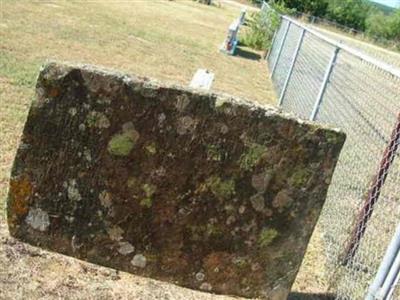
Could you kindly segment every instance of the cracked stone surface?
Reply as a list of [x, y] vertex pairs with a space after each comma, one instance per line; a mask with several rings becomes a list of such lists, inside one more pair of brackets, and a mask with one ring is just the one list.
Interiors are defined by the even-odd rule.
[[32, 105], [13, 167], [7, 207], [8, 224], [11, 235], [23, 241], [94, 263], [212, 293], [285, 300], [301, 263], [308, 242], [321, 210], [335, 165], [346, 136], [339, 131], [299, 121], [270, 107], [260, 106], [248, 101], [224, 95], [204, 93], [89, 66], [54, 63], [48, 63], [41, 70], [37, 84], [37, 96]]

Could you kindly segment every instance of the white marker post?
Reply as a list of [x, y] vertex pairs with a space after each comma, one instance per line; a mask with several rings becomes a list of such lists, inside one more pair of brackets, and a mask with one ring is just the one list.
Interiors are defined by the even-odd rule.
[[214, 73], [211, 72], [206, 69], [198, 69], [194, 75], [190, 83], [189, 87], [197, 89], [210, 90], [214, 79]]

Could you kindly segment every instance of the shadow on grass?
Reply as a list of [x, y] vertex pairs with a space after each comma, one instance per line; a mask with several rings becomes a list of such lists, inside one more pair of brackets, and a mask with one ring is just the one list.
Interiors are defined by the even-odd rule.
[[260, 60], [262, 56], [255, 52], [249, 51], [239, 47], [237, 47], [236, 50], [235, 55], [246, 59], [255, 60]]
[[335, 295], [333, 294], [315, 294], [303, 293], [294, 292], [290, 293], [287, 299], [288, 300], [333, 300], [335, 299]]

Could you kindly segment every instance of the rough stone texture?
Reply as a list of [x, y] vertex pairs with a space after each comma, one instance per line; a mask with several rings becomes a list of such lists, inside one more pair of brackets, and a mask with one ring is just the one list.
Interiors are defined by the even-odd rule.
[[37, 85], [37, 99], [32, 105], [13, 167], [7, 208], [10, 233], [23, 241], [92, 262], [141, 275], [176, 283], [183, 286], [218, 293], [272, 299], [285, 299], [295, 278], [308, 242], [324, 201], [332, 173], [345, 137], [343, 133], [298, 121], [269, 107], [261, 107], [247, 101], [226, 96], [196, 92], [86, 66], [49, 63], [41, 70]]

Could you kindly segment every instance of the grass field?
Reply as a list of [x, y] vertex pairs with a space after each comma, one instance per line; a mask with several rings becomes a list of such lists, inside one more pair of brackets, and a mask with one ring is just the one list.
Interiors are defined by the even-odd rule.
[[239, 15], [240, 7], [223, 4], [216, 6], [205, 6], [189, 0], [171, 1], [69, 1], [22, 1], [0, 0], [0, 267], [0, 299], [150, 299], [211, 299], [210, 295], [196, 292], [117, 272], [37, 249], [8, 238], [4, 209], [10, 169], [34, 91], [35, 79], [41, 64], [47, 59], [63, 60], [101, 65], [139, 75], [151, 77], [161, 80], [187, 85], [197, 68], [207, 68], [215, 73], [214, 90], [245, 97], [263, 103], [275, 103], [275, 96], [267, 74], [266, 65], [258, 53], [243, 48], [235, 58], [221, 54], [218, 49], [224, 38], [229, 24]]
[[34, 95], [34, 84], [40, 65], [47, 59], [65, 60], [102, 65], [135, 74], [187, 85], [197, 68], [207, 68], [215, 73], [214, 90], [246, 97], [264, 103], [270, 103], [275, 101], [270, 81], [267, 79], [265, 62], [254, 59], [260, 56], [245, 49], [241, 51], [243, 56], [229, 57], [217, 51], [225, 36], [227, 28], [232, 20], [239, 15], [240, 8], [226, 5], [218, 7], [197, 4], [192, 1], [158, 1], [150, 3], [146, 1], [119, 2], [105, 1], [79, 3], [66, 1], [37, 2], [2, 0], [0, 9], [1, 13], [0, 32], [0, 105], [1, 109], [0, 124], [1, 155], [0, 164], [0, 203], [4, 202], [10, 167], [30, 102]]

